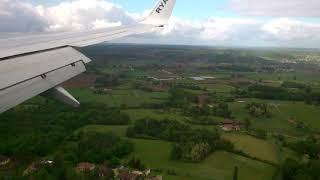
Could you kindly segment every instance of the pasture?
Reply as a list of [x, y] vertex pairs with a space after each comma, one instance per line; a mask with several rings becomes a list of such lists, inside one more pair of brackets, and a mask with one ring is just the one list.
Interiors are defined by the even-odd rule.
[[279, 162], [278, 158], [278, 150], [276, 146], [269, 142], [264, 140], [258, 139], [254, 137], [248, 135], [236, 134], [232, 134], [228, 133], [223, 135], [223, 138], [230, 141], [234, 144], [236, 149], [241, 151], [251, 156], [252, 157], [256, 158], [277, 164]]

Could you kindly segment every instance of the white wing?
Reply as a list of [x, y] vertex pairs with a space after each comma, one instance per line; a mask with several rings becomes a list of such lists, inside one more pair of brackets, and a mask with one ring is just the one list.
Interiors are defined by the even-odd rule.
[[143, 22], [136, 25], [121, 27], [82, 32], [70, 33], [44, 34], [40, 35], [30, 35], [19, 37], [0, 39], [0, 113], [5, 111], [41, 93], [46, 92], [52, 96], [69, 104], [77, 107], [80, 103], [74, 99], [70, 94], [59, 86], [63, 82], [68, 80], [85, 71], [85, 64], [91, 61], [89, 58], [77, 51], [74, 47], [82, 47], [108, 41], [119, 38], [135, 34], [143, 33], [155, 28], [163, 27], [167, 22], [173, 10], [176, 0], [159, 0], [156, 6], [148, 17]]

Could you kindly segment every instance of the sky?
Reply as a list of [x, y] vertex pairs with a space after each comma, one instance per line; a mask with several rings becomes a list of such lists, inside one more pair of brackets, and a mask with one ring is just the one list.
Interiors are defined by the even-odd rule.
[[[320, 0], [196, 0], [177, 0], [177, 4], [173, 16], [166, 27], [162, 30], [157, 31], [118, 40], [118, 42], [125, 42], [198, 45], [221, 46], [278, 47], [286, 47], [319, 48], [320, 40]], [[124, 25], [135, 23], [142, 19], [155, 4], [157, 0], [0, 0], [0, 34], [13, 33], [28, 33], [55, 32], [87, 30]]]

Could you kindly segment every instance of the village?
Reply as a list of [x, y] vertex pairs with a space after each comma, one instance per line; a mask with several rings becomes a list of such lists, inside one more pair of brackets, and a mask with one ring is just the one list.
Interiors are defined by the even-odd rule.
[[[162, 176], [160, 175], [153, 175], [156, 173], [152, 173], [150, 168], [142, 171], [141, 171], [130, 168], [124, 167], [125, 166], [120, 166], [117, 168], [110, 168], [106, 165], [99, 165], [87, 162], [81, 162], [76, 165], [76, 167], [74, 167], [74, 171], [79, 174], [94, 174], [98, 177], [100, 178], [104, 178], [108, 179], [113, 178], [121, 180], [135, 180], [139, 179], [152, 180], [162, 180]], [[36, 173], [38, 171], [42, 168], [53, 166], [54, 162], [55, 161], [49, 160], [41, 160], [33, 162], [23, 171], [22, 176], [27, 177], [32, 174]], [[4, 156], [0, 156], [0, 170], [11, 166], [14, 162], [10, 160], [10, 158]]]

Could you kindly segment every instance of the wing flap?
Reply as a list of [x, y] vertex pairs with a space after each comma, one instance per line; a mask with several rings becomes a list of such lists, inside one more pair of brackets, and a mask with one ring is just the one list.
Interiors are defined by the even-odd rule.
[[46, 73], [44, 77], [40, 75], [31, 79], [25, 81], [0, 91], [0, 112], [3, 112], [29, 99], [50, 89], [55, 87], [64, 82], [82, 73], [86, 70], [85, 66], [82, 61], [78, 61], [73, 65], [65, 66], [51, 72]]
[[60, 48], [48, 51], [28, 55], [0, 61], [0, 91], [6, 88], [19, 83], [40, 75], [49, 72], [67, 65], [69, 65], [75, 62], [82, 61], [86, 63], [90, 62], [91, 60], [76, 50], [71, 47], [63, 47], [65, 48]]

